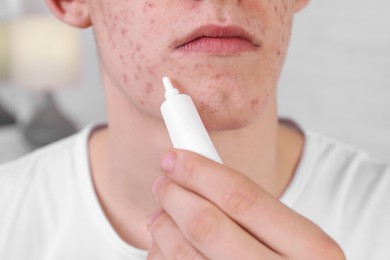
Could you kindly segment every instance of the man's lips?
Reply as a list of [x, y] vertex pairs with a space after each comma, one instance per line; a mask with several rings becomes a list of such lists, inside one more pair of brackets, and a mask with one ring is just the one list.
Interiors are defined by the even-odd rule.
[[224, 27], [212, 25], [208, 25], [199, 28], [195, 30], [187, 36], [175, 43], [175, 50], [183, 52], [199, 52], [221, 54], [230, 54], [248, 51], [253, 51], [260, 47], [260, 44], [255, 42], [254, 38], [246, 31], [240, 27], [232, 26]]

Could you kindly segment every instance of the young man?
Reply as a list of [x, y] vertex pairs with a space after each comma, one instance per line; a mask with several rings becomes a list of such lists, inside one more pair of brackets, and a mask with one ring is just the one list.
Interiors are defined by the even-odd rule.
[[[276, 108], [276, 87], [288, 46], [294, 13], [305, 6], [309, 0], [238, 0], [232, 1], [180, 0], [47, 0], [48, 5], [61, 20], [76, 27], [93, 27], [99, 51], [108, 112], [108, 125], [90, 126], [81, 133], [0, 168], [0, 259], [152, 259], [345, 259], [344, 253], [350, 259], [384, 259], [390, 257], [390, 226], [387, 221], [390, 217], [390, 168], [367, 157], [364, 153], [311, 132], [301, 130], [291, 122], [278, 120]], [[162, 76], [169, 76], [180, 91], [192, 97], [223, 161], [223, 166], [189, 151], [173, 150], [159, 110], [165, 96], [161, 80]]]

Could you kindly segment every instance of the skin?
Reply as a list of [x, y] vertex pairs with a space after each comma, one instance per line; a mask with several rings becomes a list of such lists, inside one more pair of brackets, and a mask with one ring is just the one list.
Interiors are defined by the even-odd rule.
[[[117, 1], [95, 0], [46, 0], [53, 12], [66, 23], [80, 28], [93, 27], [101, 61], [103, 83], [105, 87], [109, 125], [94, 132], [89, 140], [89, 152], [92, 177], [101, 205], [113, 227], [124, 241], [140, 248], [149, 248], [148, 259], [287, 259], [345, 259], [340, 247], [316, 225], [283, 205], [278, 199], [288, 185], [301, 156], [303, 141], [301, 133], [280, 123], [277, 116], [276, 87], [287, 50], [294, 13], [307, 5], [307, 0], [272, 0], [200, 1], [149, 0]], [[159, 111], [163, 98], [161, 78], [166, 75], [170, 76], [175, 86], [192, 97], [225, 165], [221, 165], [187, 151], [169, 150], [171, 144]], [[176, 48], [178, 42], [196, 28], [206, 24], [223, 26], [234, 25], [243, 28], [252, 35], [257, 47], [254, 51], [231, 54], [184, 53]]]

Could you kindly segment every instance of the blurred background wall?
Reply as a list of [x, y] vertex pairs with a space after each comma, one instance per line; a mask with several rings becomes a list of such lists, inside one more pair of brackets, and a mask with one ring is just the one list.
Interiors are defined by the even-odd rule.
[[[279, 86], [279, 106], [281, 116], [296, 119], [302, 126], [341, 140], [368, 151], [376, 157], [390, 162], [390, 14], [390, 1], [380, 0], [328, 0], [324, 1], [312, 0], [309, 6], [296, 16], [290, 51]], [[82, 70], [83, 76], [81, 82], [73, 88], [58, 91], [56, 95], [59, 105], [77, 124], [80, 129], [91, 122], [102, 121], [106, 118], [103, 93], [99, 76], [99, 67], [92, 31], [84, 29], [81, 33], [82, 45]], [[3, 102], [21, 118], [28, 112], [28, 96], [23, 91], [12, 88], [3, 88], [0, 92]]]
[[382, 0], [373, 0], [369, 1], [359, 0], [312, 0], [308, 7], [296, 16], [295, 25], [290, 52], [280, 84], [280, 114], [298, 119], [304, 126], [344, 141], [369, 151], [376, 157], [390, 161], [390, 14], [390, 1]]

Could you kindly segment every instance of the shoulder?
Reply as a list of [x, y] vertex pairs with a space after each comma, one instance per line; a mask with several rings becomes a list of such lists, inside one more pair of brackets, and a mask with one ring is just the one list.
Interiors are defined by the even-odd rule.
[[342, 245], [348, 256], [352, 259], [378, 259], [390, 253], [388, 245], [390, 241], [390, 226], [388, 220], [390, 216], [390, 164], [373, 158], [368, 153], [344, 143], [307, 130], [305, 134], [306, 141], [303, 156], [290, 186], [281, 200], [301, 214], [315, 222]]
[[46, 177], [44, 178], [49, 178], [54, 175], [59, 175], [58, 173], [63, 170], [74, 157], [75, 147], [80, 140], [80, 133], [45, 147], [39, 149], [30, 154], [29, 154], [14, 161], [4, 164], [0, 166], [0, 186], [6, 186], [12, 183], [18, 183], [18, 186], [22, 186], [26, 181], [30, 184], [37, 178]]
[[12, 248], [25, 248], [19, 253], [23, 255], [33, 250], [38, 250], [43, 253], [47, 247], [59, 233], [69, 220], [69, 214], [75, 211], [75, 205], [80, 199], [79, 195], [81, 188], [80, 176], [89, 174], [87, 143], [92, 128], [87, 128], [75, 135], [40, 149], [15, 161], [0, 166], [0, 231], [0, 259], [2, 254], [13, 255]]
[[378, 160], [372, 157], [365, 151], [331, 138], [309, 131], [306, 134], [305, 154], [307, 167], [320, 172], [319, 176], [338, 179], [340, 184], [346, 184], [348, 177], [348, 181], [354, 181], [355, 184], [361, 182], [365, 183], [369, 179], [375, 179], [390, 178], [390, 164], [386, 162]]
[[[27, 192], [31, 192], [38, 188], [41, 192], [52, 189], [56, 184], [60, 190], [65, 186], [71, 175], [81, 167], [88, 168], [88, 140], [90, 134], [96, 126], [91, 125], [74, 135], [47, 146], [39, 149], [30, 154], [11, 162], [4, 164], [0, 166], [0, 195], [7, 195], [7, 193]], [[0, 208], [2, 205], [4, 196], [0, 196]]]
[[81, 140], [80, 133], [73, 136], [37, 150], [30, 154], [19, 159], [0, 166], [0, 210], [4, 212], [10, 217], [14, 214], [20, 214], [20, 210], [26, 209], [34, 205], [35, 207], [45, 203], [49, 199], [57, 203], [65, 197], [60, 195], [66, 194], [67, 186], [70, 180], [71, 169], [77, 163], [76, 159], [75, 150]]
[[[0, 209], [3, 210], [14, 206], [19, 203], [21, 205], [36, 205], [40, 203], [44, 204], [48, 200], [52, 200], [54, 206], [59, 200], [63, 199], [78, 172], [88, 170], [88, 158], [87, 143], [92, 127], [88, 127], [80, 132], [72, 136], [37, 150], [30, 154], [19, 159], [0, 166]], [[13, 214], [10, 209], [7, 214]]]
[[[325, 194], [327, 199], [334, 200], [337, 192], [337, 200], [341, 201], [345, 196], [351, 199], [354, 197], [367, 196], [371, 193], [379, 191], [390, 195], [390, 164], [371, 157], [367, 152], [331, 138], [309, 131], [305, 132], [305, 145], [301, 161], [296, 171], [295, 176], [291, 184], [297, 193], [305, 191], [312, 193]], [[384, 185], [389, 187], [384, 189]]]

